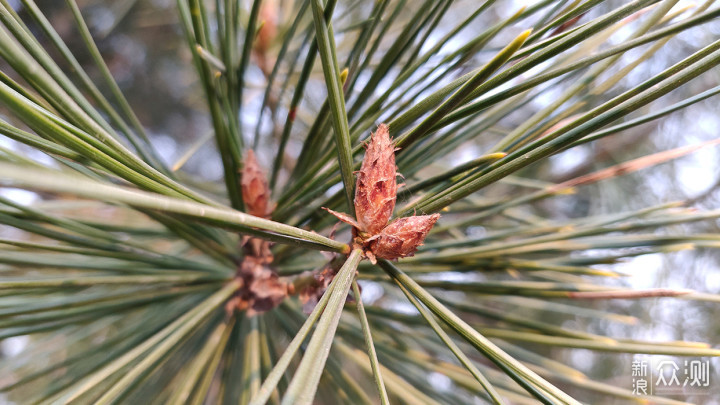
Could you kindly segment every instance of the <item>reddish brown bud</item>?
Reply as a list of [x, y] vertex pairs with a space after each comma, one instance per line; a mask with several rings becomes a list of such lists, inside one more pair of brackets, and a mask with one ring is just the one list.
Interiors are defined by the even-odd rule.
[[394, 153], [396, 149], [385, 124], [380, 124], [368, 143], [360, 171], [358, 173], [354, 201], [356, 220], [348, 215], [323, 208], [342, 221], [353, 226], [353, 248], [362, 248], [366, 258], [375, 263], [377, 258], [392, 260], [413, 255], [424, 240], [431, 229], [439, 218], [439, 214], [401, 218], [387, 224], [394, 210], [398, 185], [396, 180], [397, 172]]
[[267, 77], [270, 74], [273, 62], [269, 52], [270, 48], [277, 38], [279, 17], [279, 5], [277, 0], [266, 0], [262, 2], [258, 18], [260, 22], [253, 47], [253, 53], [260, 68]]
[[245, 160], [241, 175], [241, 186], [243, 199], [248, 213], [255, 216], [268, 218], [274, 208], [270, 203], [270, 198], [271, 194], [266, 177], [257, 162], [253, 150], [248, 150]]
[[279, 12], [278, 7], [277, 0], [267, 0], [262, 3], [259, 14], [259, 20], [261, 21], [261, 25], [258, 30], [256, 40], [254, 44], [255, 50], [262, 52], [266, 52], [277, 35], [278, 16]]
[[415, 216], [400, 218], [394, 221], [382, 230], [380, 234], [372, 241], [371, 250], [375, 257], [391, 260], [414, 255], [418, 247], [422, 245], [425, 238], [441, 215], [433, 214], [431, 215]]
[[371, 136], [360, 171], [357, 174], [357, 178], [354, 202], [357, 221], [360, 226], [360, 230], [372, 235], [379, 233], [387, 224], [391, 216], [395, 206], [397, 190], [395, 156], [395, 146], [389, 135], [388, 127], [384, 124], [380, 124], [376, 132]]
[[238, 268], [236, 275], [242, 286], [239, 290], [237, 299], [233, 300], [238, 310], [247, 312], [248, 317], [259, 313], [265, 312], [275, 307], [284, 299], [288, 296], [288, 284], [277, 275], [275, 271], [266, 264], [266, 259], [247, 255], [243, 259]]
[[251, 316], [255, 313], [262, 313], [274, 308], [282, 302], [288, 295], [288, 288], [286, 284], [280, 280], [278, 276], [270, 271], [266, 271], [261, 276], [254, 278], [248, 288], [254, 295], [247, 316]]

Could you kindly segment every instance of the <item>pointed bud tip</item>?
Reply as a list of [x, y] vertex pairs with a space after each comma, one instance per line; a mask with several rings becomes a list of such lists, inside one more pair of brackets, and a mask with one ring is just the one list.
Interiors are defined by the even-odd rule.
[[350, 69], [346, 68], [341, 71], [339, 76], [341, 85], [343, 85], [345, 84], [348, 77], [349, 71], [349, 70]]
[[359, 229], [372, 235], [378, 234], [387, 224], [391, 216], [395, 206], [398, 185], [396, 180], [397, 172], [395, 161], [395, 146], [389, 135], [388, 125], [380, 124], [375, 132], [371, 135], [361, 167], [357, 174], [357, 178], [354, 202]]
[[338, 212], [335, 211], [325, 207], [320, 207], [324, 210], [328, 212], [337, 218], [341, 221], [346, 223], [356, 228], [360, 228], [357, 222], [349, 215], [344, 213]]

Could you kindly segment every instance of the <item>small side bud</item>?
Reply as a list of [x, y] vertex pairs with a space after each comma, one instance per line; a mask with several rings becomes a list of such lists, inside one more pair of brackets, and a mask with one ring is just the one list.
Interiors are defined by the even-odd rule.
[[279, 6], [277, 0], [267, 0], [262, 2], [259, 14], [259, 19], [261, 22], [258, 27], [256, 33], [256, 39], [254, 45], [256, 52], [266, 52], [270, 47], [277, 36], [279, 15]]
[[276, 40], [278, 35], [279, 11], [279, 5], [277, 0], [266, 0], [262, 2], [258, 18], [260, 22], [256, 31], [255, 40], [253, 46], [253, 55], [258, 65], [265, 75], [268, 77], [272, 69], [273, 62], [269, 51], [273, 44]]
[[270, 204], [270, 198], [271, 194], [266, 176], [258, 164], [253, 151], [248, 149], [241, 175], [241, 187], [243, 200], [245, 204], [247, 212], [252, 215], [265, 218], [269, 217], [274, 207]]
[[413, 256], [418, 247], [422, 245], [427, 235], [441, 215], [439, 214], [431, 214], [433, 215], [415, 216], [400, 218], [394, 221], [390, 224], [372, 241], [371, 248], [372, 253], [378, 258], [392, 260], [409, 256]]
[[378, 234], [386, 225], [391, 216], [395, 206], [397, 190], [395, 156], [395, 146], [389, 135], [388, 127], [382, 123], [371, 137], [360, 170], [357, 174], [357, 178], [354, 202], [357, 220], [361, 230], [371, 235]]
[[340, 73], [340, 75], [339, 76], [341, 85], [344, 85], [346, 82], [348, 77], [349, 71], [349, 69], [348, 68], [344, 68]]
[[237, 274], [237, 278], [242, 281], [243, 288], [239, 290], [239, 299], [236, 301], [238, 310], [247, 311], [247, 316], [253, 316], [256, 314], [265, 312], [279, 305], [288, 295], [288, 284], [278, 276], [274, 270], [267, 266], [264, 262], [264, 258], [258, 258], [249, 255], [244, 257], [238, 268]]

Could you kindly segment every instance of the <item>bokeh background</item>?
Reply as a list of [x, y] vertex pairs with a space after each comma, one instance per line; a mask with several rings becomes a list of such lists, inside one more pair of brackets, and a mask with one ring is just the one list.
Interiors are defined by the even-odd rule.
[[[165, 161], [171, 166], [212, 131], [200, 86], [178, 24], [174, 0], [83, 0], [78, 3], [112, 72]], [[690, 206], [708, 210], [720, 208], [720, 162], [718, 148], [706, 148], [689, 156], [629, 175], [582, 187], [573, 195], [560, 196], [518, 209], [517, 215], [538, 218], [572, 218], [637, 209], [673, 201], [687, 201]], [[720, 137], [720, 100], [716, 96], [666, 117], [623, 132], [622, 136], [616, 136], [569, 150], [532, 167], [535, 177], [551, 183], [562, 181], [644, 155]], [[711, 342], [716, 348], [720, 342], [720, 302], [705, 302], [668, 298], [654, 298], [639, 300], [598, 301], [595, 308], [635, 317], [627, 322], [598, 321], [567, 315], [562, 325], [599, 334], [647, 340], [686, 340]], [[665, 287], [687, 288], [710, 293], [720, 293], [720, 250], [699, 249], [663, 254], [640, 255], [611, 268], [629, 276], [612, 282], [639, 288]], [[602, 99], [617, 94], [690, 54], [692, 50], [720, 38], [720, 23], [713, 22], [677, 35], [647, 62], [629, 74]], [[597, 379], [625, 388], [631, 388], [631, 361], [648, 357], [537, 347]], [[261, 136], [258, 150], [261, 162], [268, 166], [274, 157], [269, 140], [278, 135], [277, 124], [267, 113], [260, 124], [257, 119], [266, 77], [254, 63], [246, 74], [249, 85], [243, 119], [249, 137], [259, 128]], [[481, 137], [446, 157], [454, 165], [477, 156], [502, 137], [500, 135], [554, 100], [570, 83], [559, 83], [513, 113]], [[99, 78], [63, 1], [44, 0], [37, 3], [93, 78]], [[206, 179], [221, 181], [222, 166], [213, 142], [206, 142], [185, 162], [184, 170]], [[720, 84], [720, 66], [646, 107], [644, 113], [654, 111]], [[318, 63], [314, 72], [293, 133], [303, 134], [325, 97], [322, 72]], [[467, 39], [498, 19], [505, 18], [533, 2], [515, 1], [493, 6], [463, 33]], [[339, 49], [343, 50], [343, 28], [367, 13], [372, 2], [351, 6], [342, 1], [337, 10], [335, 23]], [[467, 62], [468, 67], [479, 65], [528, 25], [524, 22], [503, 31], [482, 54]], [[720, 404], [720, 361], [711, 361], [712, 387], [701, 396], [682, 399], [702, 404]], [[23, 350], [29, 338], [20, 336], [0, 341], [0, 356], [13, 356]], [[720, 233], [718, 220], [678, 226], [676, 232]], [[444, 18], [451, 22], [467, 16], [467, 10], [478, 2], [458, 0]], [[609, 0], [588, 12], [587, 19], [601, 14], [621, 2]], [[437, 373], [429, 376], [427, 381], [441, 389], [451, 389], [449, 381]], [[381, 299], [381, 289], [368, 284], [363, 293], [366, 301]], [[489, 198], [509, 192], [508, 186], [496, 185], [482, 191]], [[44, 158], [4, 138], [0, 138], [0, 144], [20, 150], [37, 159]], [[13, 191], [6, 195], [28, 203], [34, 199], [33, 193]], [[629, 63], [647, 48], [643, 47], [626, 53], [618, 67]], [[634, 25], [630, 24], [610, 38], [615, 44], [626, 38]], [[274, 115], [283, 118], [290, 93], [285, 92]], [[280, 19], [287, 19], [292, 1], [279, 1]], [[288, 145], [288, 166], [299, 151], [296, 141]], [[438, 35], [428, 38], [427, 49], [442, 35], [442, 23]], [[486, 230], [480, 225], [470, 230], [480, 236]], [[609, 69], [599, 80], [614, 74], [618, 68]], [[0, 235], [13, 231], [0, 226]], [[689, 6], [692, 2], [681, 1], [678, 7]], [[457, 46], [463, 35], [447, 48]], [[434, 162], [439, 169], [446, 162]], [[23, 9], [10, 1], [21, 14]], [[588, 250], [587, 255], [602, 253]]]

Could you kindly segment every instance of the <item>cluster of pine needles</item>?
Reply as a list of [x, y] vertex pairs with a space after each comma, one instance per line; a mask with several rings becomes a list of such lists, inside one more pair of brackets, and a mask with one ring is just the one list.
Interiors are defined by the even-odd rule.
[[[654, 101], [697, 80], [720, 64], [720, 40], [693, 43], [695, 48], [628, 86], [629, 73], [657, 61], [652, 57], [678, 35], [719, 21], [720, 9], [708, 0], [682, 9], [677, 0], [585, 1], [540, 1], [512, 11], [513, 1], [383, 0], [371, 2], [325, 0], [178, 0], [175, 15], [198, 80], [190, 89], [201, 93], [212, 125], [212, 137], [202, 137], [176, 165], [164, 161], [112, 75], [75, 0], [67, 0], [67, 9], [91, 63], [83, 65], [33, 0], [0, 1], [0, 105], [2, 109], [0, 159], [0, 188], [33, 191], [34, 203], [26, 204], [0, 193], [0, 339], [29, 336], [27, 346], [17, 355], [0, 359], [0, 398], [24, 404], [109, 403], [230, 404], [462, 404], [467, 402], [570, 404], [611, 400], [678, 405], [679, 400], [635, 395], [629, 385], [596, 381], [557, 358], [553, 347], [604, 352], [699, 357], [720, 355], [720, 350], [702, 342], [637, 340], [596, 334], [563, 321], [578, 318], [628, 324], [639, 318], [606, 311], [606, 300], [681, 299], [720, 303], [720, 297], [705, 291], [667, 288], [636, 290], [624, 286], [612, 264], [641, 255], [720, 246], [720, 233], [682, 233], [683, 224], [717, 222], [720, 210], [702, 211], [674, 201], [633, 211], [566, 219], [532, 216], [534, 205], [583, 190], [585, 186], [651, 167], [716, 144], [716, 140], [638, 157], [561, 182], [545, 180], [539, 167], [553, 155], [613, 138], [720, 93], [720, 85], [691, 95], [672, 105]], [[183, 170], [183, 163], [211, 139], [223, 168], [222, 185]], [[448, 158], [463, 148], [479, 152], [460, 165]], [[532, 110], [510, 129], [501, 125], [516, 112]], [[452, 389], [440, 389], [427, 376], [443, 375]], [[373, 132], [388, 135], [381, 152], [375, 151]], [[550, 92], [553, 100], [533, 110], [528, 105]], [[501, 186], [507, 194], [484, 193], [491, 186]], [[377, 170], [365, 150], [382, 158]]]

